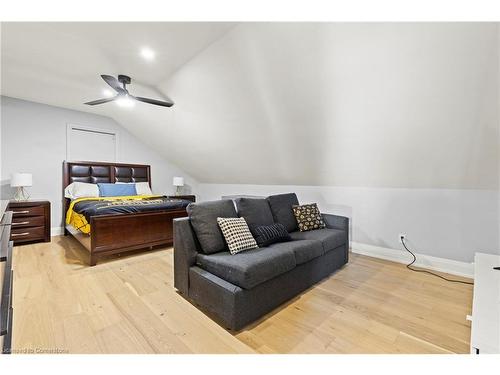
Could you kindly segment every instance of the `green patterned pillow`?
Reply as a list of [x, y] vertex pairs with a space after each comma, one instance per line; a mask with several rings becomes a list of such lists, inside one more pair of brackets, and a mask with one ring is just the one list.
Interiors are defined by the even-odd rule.
[[301, 205], [297, 206], [297, 205], [291, 206], [298, 225], [300, 231], [302, 232], [312, 230], [325, 228], [326, 225], [321, 215], [316, 203], [311, 204]]

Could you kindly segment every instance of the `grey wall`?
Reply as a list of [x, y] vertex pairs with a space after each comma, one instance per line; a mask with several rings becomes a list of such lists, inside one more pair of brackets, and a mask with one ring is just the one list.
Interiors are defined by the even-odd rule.
[[409, 244], [415, 252], [432, 256], [466, 262], [472, 262], [475, 252], [500, 254], [499, 233], [499, 196], [497, 190], [441, 189], [414, 189], [392, 188], [304, 186], [222, 184], [199, 184], [200, 199], [207, 200], [219, 199], [226, 195], [259, 195], [263, 196], [286, 192], [296, 192], [301, 203], [317, 202], [321, 211], [346, 216], [351, 219], [351, 240], [358, 243], [372, 245], [392, 249], [403, 249], [398, 240], [399, 233], [406, 233]]
[[[397, 234], [404, 231], [419, 253], [470, 262], [475, 251], [498, 252], [500, 223], [499, 196], [500, 171], [499, 156], [499, 33], [497, 23], [246, 23], [236, 27], [185, 64], [159, 88], [177, 103], [169, 110], [145, 107], [132, 111], [117, 111], [112, 115], [134, 135], [201, 181], [199, 194], [202, 199], [216, 199], [229, 194], [265, 195], [285, 191], [297, 191], [302, 201], [318, 201], [322, 210], [352, 217], [354, 241], [398, 249]], [[111, 124], [111, 119], [58, 109], [60, 124], [69, 115]], [[56, 143], [42, 134], [42, 145], [32, 136], [33, 150], [62, 147]], [[30, 129], [37, 130], [38, 115], [46, 112], [33, 104]], [[9, 110], [18, 114], [19, 134], [26, 134], [22, 110]], [[3, 162], [2, 177], [11, 173]], [[60, 160], [55, 161], [57, 178]]]
[[[171, 157], [204, 183], [224, 183], [379, 187], [391, 188], [456, 189], [498, 189], [498, 128], [497, 75], [498, 36], [496, 23], [246, 23], [237, 26], [178, 70], [161, 88], [175, 99], [176, 105], [164, 120], [168, 124], [161, 132], [174, 132], [194, 146], [186, 158], [182, 151]], [[157, 148], [167, 141], [158, 137]]]
[[162, 194], [166, 193], [170, 194], [174, 192], [172, 181], [173, 176], [185, 176], [186, 190], [197, 192], [197, 181], [140, 142], [111, 118], [1, 96], [1, 195], [2, 199], [12, 198], [13, 192], [9, 185], [11, 174], [17, 172], [27, 172], [33, 174], [33, 187], [29, 188], [32, 198], [49, 199], [52, 205], [52, 227], [56, 228], [62, 226], [62, 163], [66, 157], [66, 131], [68, 123], [103, 129], [108, 129], [117, 133], [119, 139], [118, 143], [117, 162], [124, 162], [150, 164], [152, 169], [152, 184], [153, 192]]
[[[418, 253], [469, 262], [476, 251], [499, 253], [499, 178], [499, 32], [497, 23], [280, 23], [239, 25], [183, 67], [162, 88], [176, 98], [178, 106], [171, 125], [189, 131], [197, 127], [197, 119], [204, 119], [204, 128], [212, 131], [202, 139], [209, 145], [199, 149], [210, 154], [192, 169], [204, 183], [200, 185], [202, 199], [214, 199], [233, 194], [264, 195], [295, 190], [302, 202], [318, 202], [322, 211], [348, 215], [352, 220], [352, 241], [399, 250], [398, 233], [407, 232], [409, 242]], [[204, 163], [223, 166], [208, 175]], [[197, 90], [189, 90], [195, 81]]]

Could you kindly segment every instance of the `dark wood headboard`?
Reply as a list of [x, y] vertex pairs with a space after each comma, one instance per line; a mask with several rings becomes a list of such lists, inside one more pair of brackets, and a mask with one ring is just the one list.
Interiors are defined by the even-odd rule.
[[[73, 182], [100, 183], [131, 182], [148, 182], [151, 188], [151, 165], [100, 162], [84, 161], [63, 161], [63, 198], [64, 196], [64, 189]], [[64, 198], [64, 218], [69, 207], [69, 199]]]

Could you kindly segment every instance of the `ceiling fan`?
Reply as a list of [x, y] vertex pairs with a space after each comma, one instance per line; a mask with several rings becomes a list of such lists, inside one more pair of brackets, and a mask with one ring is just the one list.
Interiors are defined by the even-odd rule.
[[173, 106], [174, 103], [170, 101], [161, 101], [159, 100], [141, 97], [131, 95], [126, 88], [126, 84], [127, 85], [131, 83], [131, 78], [127, 76], [123, 75], [118, 75], [118, 78], [108, 75], [101, 75], [102, 79], [117, 92], [116, 96], [108, 98], [100, 99], [84, 103], [84, 104], [89, 105], [96, 105], [105, 103], [113, 101], [117, 101], [125, 106], [132, 104], [133, 106], [133, 100], [160, 106], [169, 107]]

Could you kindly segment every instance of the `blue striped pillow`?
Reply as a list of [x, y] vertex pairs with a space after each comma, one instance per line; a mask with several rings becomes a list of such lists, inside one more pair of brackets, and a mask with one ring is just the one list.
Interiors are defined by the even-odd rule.
[[276, 223], [275, 224], [263, 226], [255, 226], [252, 228], [250, 228], [253, 235], [259, 247], [263, 247], [268, 246], [274, 243], [281, 242], [289, 241], [292, 239], [283, 224]]

